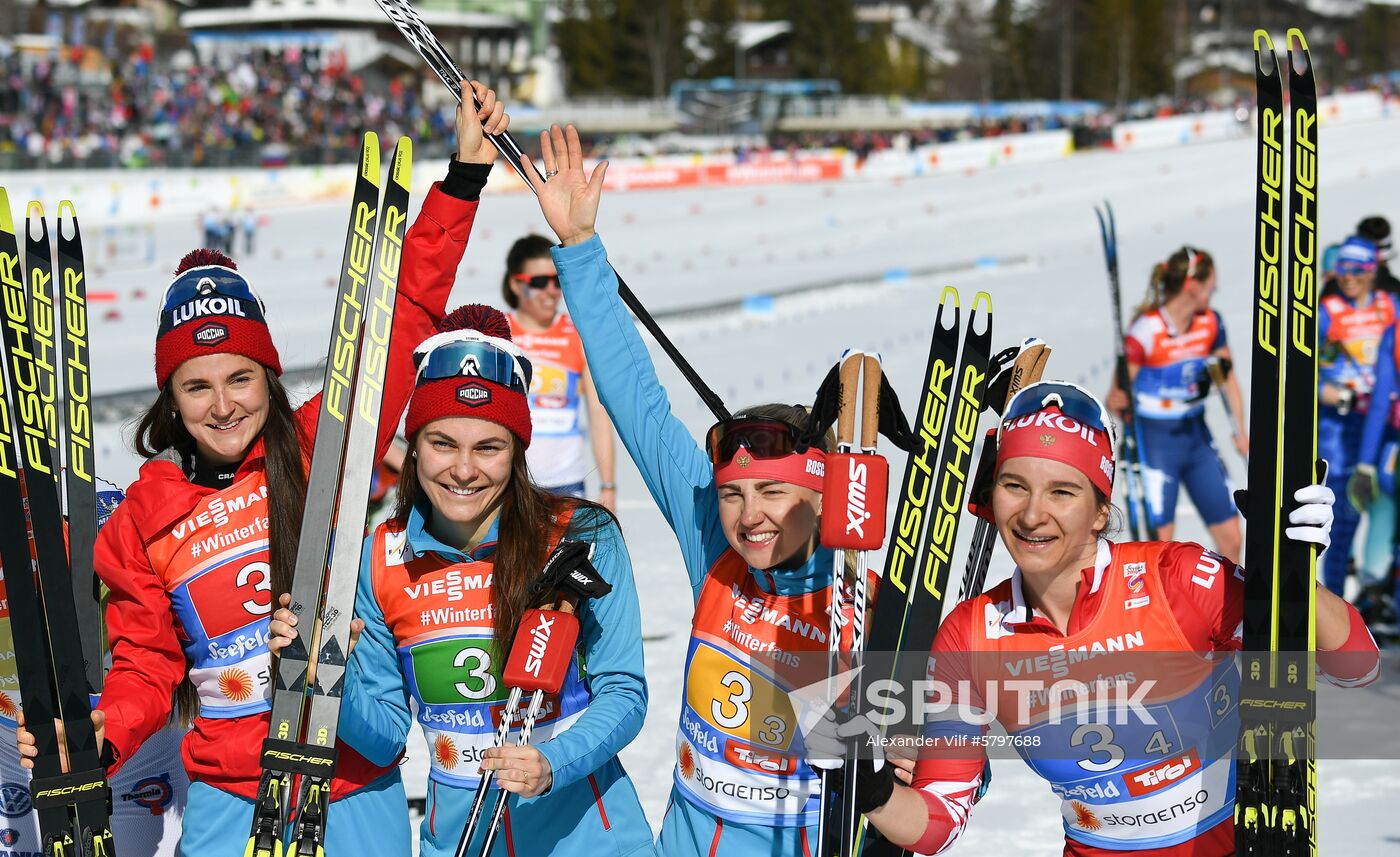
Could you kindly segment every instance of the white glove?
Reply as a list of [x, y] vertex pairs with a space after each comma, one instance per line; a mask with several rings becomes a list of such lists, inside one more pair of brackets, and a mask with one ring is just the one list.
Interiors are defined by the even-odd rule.
[[834, 709], [828, 709], [804, 733], [807, 761], [812, 767], [824, 770], [837, 770], [844, 766], [849, 739], [856, 738], [861, 744], [860, 754], [862, 762], [873, 758], [873, 771], [878, 772], [884, 766], [885, 758], [879, 742], [880, 730], [862, 714], [841, 723]]
[[1297, 490], [1292, 498], [1300, 505], [1289, 512], [1288, 523], [1295, 525], [1285, 528], [1285, 534], [1288, 538], [1301, 542], [1315, 544], [1324, 550], [1330, 546], [1330, 532], [1334, 519], [1333, 506], [1335, 502], [1335, 493], [1324, 484], [1313, 484]]

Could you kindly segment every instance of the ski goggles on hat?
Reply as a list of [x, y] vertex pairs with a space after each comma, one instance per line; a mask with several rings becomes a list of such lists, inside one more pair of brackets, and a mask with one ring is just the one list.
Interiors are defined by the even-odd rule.
[[418, 382], [466, 377], [478, 378], [523, 394], [528, 393], [532, 372], [529, 360], [515, 355], [488, 342], [468, 339], [453, 339], [437, 345], [421, 357], [418, 366]]
[[560, 288], [559, 276], [555, 275], [539, 275], [529, 276], [521, 274], [512, 275], [513, 280], [533, 290], [543, 290], [550, 287]]
[[819, 447], [810, 446], [799, 452], [803, 435], [800, 429], [784, 421], [772, 418], [739, 416], [715, 424], [706, 435], [706, 449], [715, 470], [716, 484], [747, 478], [770, 479], [821, 490], [825, 469], [825, 454]]
[[1017, 421], [1053, 406], [1058, 408], [1061, 414], [1093, 430], [1106, 432], [1112, 442], [1116, 444], [1116, 426], [1105, 408], [1093, 394], [1075, 384], [1064, 382], [1050, 381], [1034, 383], [1018, 392], [1006, 408], [999, 434], [1007, 429], [1007, 424]]
[[998, 431], [997, 464], [1022, 456], [1059, 461], [1081, 471], [1104, 495], [1111, 495], [1115, 469], [1114, 454], [1116, 431], [1112, 419], [1097, 398], [1077, 385], [1061, 382], [1040, 382], [1024, 388], [1009, 403]]
[[227, 298], [255, 305], [261, 310], [264, 304], [246, 279], [236, 271], [220, 266], [203, 266], [185, 271], [170, 284], [165, 292], [162, 308], [163, 312], [200, 299]]

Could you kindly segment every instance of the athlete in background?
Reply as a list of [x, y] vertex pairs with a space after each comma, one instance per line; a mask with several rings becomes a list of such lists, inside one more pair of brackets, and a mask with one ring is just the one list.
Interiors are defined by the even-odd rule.
[[[595, 391], [577, 329], [563, 309], [559, 280], [551, 254], [552, 243], [542, 236], [529, 235], [515, 241], [508, 254], [501, 294], [512, 311], [507, 314], [514, 342], [527, 354], [534, 372], [529, 399], [535, 437], [528, 453], [530, 471], [537, 484], [552, 492], [580, 498], [584, 496], [587, 467], [584, 436], [590, 441], [600, 480], [598, 502], [611, 511], [616, 511], [615, 452], [613, 426]], [[587, 407], [586, 425], [579, 419], [585, 402]]]
[[[1223, 320], [1209, 305], [1218, 280], [1212, 257], [1202, 250], [1184, 246], [1154, 268], [1146, 301], [1129, 328], [1125, 343], [1140, 432], [1148, 507], [1160, 540], [1172, 539], [1178, 493], [1183, 485], [1210, 532], [1219, 554], [1234, 560], [1241, 556], [1241, 528], [1225, 470], [1205, 421], [1205, 403], [1211, 384], [1208, 362], [1215, 361], [1226, 367], [1231, 361]], [[1248, 440], [1244, 405], [1235, 373], [1226, 371], [1222, 387], [1236, 424], [1234, 438], [1237, 452], [1247, 456]], [[1108, 398], [1109, 407], [1121, 415], [1129, 402], [1115, 381]]]
[[1340, 246], [1335, 264], [1339, 292], [1322, 296], [1318, 315], [1319, 377], [1318, 455], [1329, 460], [1328, 486], [1338, 495], [1334, 536], [1337, 548], [1325, 554], [1322, 572], [1325, 585], [1335, 594], [1342, 595], [1352, 555], [1352, 544], [1361, 516], [1350, 500], [1347, 488], [1361, 454], [1361, 436], [1370, 406], [1381, 338], [1397, 319], [1395, 299], [1391, 294], [1374, 290], [1377, 261], [1375, 245], [1363, 238], [1350, 237]]

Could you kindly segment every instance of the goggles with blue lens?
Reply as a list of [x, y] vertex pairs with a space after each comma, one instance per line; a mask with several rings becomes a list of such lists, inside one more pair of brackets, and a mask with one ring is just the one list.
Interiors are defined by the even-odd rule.
[[489, 342], [476, 339], [452, 339], [434, 346], [418, 360], [418, 382], [465, 377], [479, 378], [523, 394], [528, 394], [532, 375], [532, 367], [527, 357], [515, 355]]
[[1091, 393], [1075, 384], [1057, 381], [1045, 381], [1032, 384], [1019, 391], [1008, 404], [1002, 416], [1002, 424], [998, 429], [998, 439], [1007, 424], [1035, 414], [1052, 406], [1057, 407], [1063, 414], [1092, 429], [1107, 432], [1111, 446], [1116, 446], [1117, 440], [1115, 423], [1100, 401]]
[[204, 266], [186, 271], [174, 280], [166, 290], [162, 307], [163, 312], [201, 298], [225, 297], [255, 305], [261, 311], [263, 303], [246, 279], [235, 271], [219, 266]]

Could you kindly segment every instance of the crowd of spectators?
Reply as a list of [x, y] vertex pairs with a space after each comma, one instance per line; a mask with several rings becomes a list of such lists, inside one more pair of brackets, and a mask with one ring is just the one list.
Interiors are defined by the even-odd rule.
[[[452, 144], [452, 109], [424, 104], [411, 75], [370, 80], [348, 69], [340, 51], [290, 47], [250, 52], [231, 60], [202, 64], [188, 48], [158, 63], [148, 44], [113, 62], [94, 49], [68, 48], [37, 57], [15, 51], [0, 57], [0, 169], [55, 167], [231, 166], [340, 163], [355, 160], [362, 128], [376, 128], [385, 141], [410, 133], [421, 153], [446, 154]], [[1235, 106], [1247, 118], [1247, 106], [1193, 101], [1146, 100], [1118, 110], [1107, 109], [1059, 118], [1051, 116], [972, 118], [957, 124], [889, 132], [848, 131], [771, 133], [756, 148], [763, 151], [794, 151], [841, 147], [863, 156], [882, 150], [1062, 127], [1071, 128], [1078, 149], [1107, 144], [1116, 121]], [[585, 140], [593, 154], [606, 156], [695, 144], [682, 134], [647, 142], [601, 135]], [[1359, 84], [1389, 89], [1390, 81], [1383, 79]]]
[[373, 127], [388, 141], [409, 132], [419, 144], [451, 141], [452, 111], [425, 107], [416, 88], [396, 79], [374, 86], [346, 68], [339, 52], [294, 48], [250, 53], [222, 66], [202, 65], [185, 51], [183, 61], [158, 66], [145, 46], [109, 68], [82, 49], [66, 50], [34, 61], [12, 52], [0, 65], [0, 168], [26, 166], [215, 166], [354, 161], [362, 128]]

